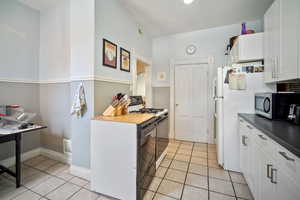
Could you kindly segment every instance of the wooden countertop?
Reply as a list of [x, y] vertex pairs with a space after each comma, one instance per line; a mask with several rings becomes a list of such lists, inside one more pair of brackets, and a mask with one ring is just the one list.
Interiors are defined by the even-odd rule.
[[130, 113], [125, 115], [112, 117], [103, 116], [99, 116], [92, 119], [93, 120], [109, 121], [114, 122], [128, 123], [139, 124], [144, 122], [154, 117], [156, 115], [152, 114], [134, 113]]

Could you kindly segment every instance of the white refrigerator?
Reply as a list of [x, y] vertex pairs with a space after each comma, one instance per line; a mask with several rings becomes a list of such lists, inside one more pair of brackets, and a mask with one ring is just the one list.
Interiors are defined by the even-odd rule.
[[240, 172], [239, 151], [239, 144], [238, 121], [238, 113], [254, 113], [254, 101], [255, 93], [262, 92], [267, 92], [275, 90], [269, 84], [269, 86], [264, 83], [264, 73], [245, 73], [245, 77], [246, 87], [244, 90], [233, 90], [229, 88], [229, 84], [225, 83], [226, 75], [229, 67], [222, 68], [218, 68], [217, 73], [217, 78], [215, 82], [215, 98], [214, 96], [215, 104], [215, 129], [217, 149], [217, 156], [219, 165], [223, 166], [225, 170], [230, 170]]

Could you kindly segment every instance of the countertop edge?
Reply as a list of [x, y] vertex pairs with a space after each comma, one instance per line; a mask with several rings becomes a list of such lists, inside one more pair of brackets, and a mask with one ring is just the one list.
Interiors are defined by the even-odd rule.
[[273, 133], [268, 130], [267, 130], [262, 127], [258, 126], [254, 123], [251, 121], [245, 116], [243, 116], [249, 113], [238, 113], [238, 116], [242, 118], [253, 126], [257, 129], [261, 131], [266, 134], [266, 135], [272, 139], [277, 143], [282, 146], [295, 155], [299, 158], [300, 158], [300, 150], [299, 150], [288, 143], [280, 138], [276, 137]]

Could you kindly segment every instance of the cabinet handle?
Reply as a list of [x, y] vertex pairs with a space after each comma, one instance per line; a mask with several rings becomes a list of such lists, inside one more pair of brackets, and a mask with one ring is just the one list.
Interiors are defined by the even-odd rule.
[[276, 56], [276, 67], [277, 69], [276, 70], [277, 74], [276, 72], [277, 76], [276, 78], [279, 78], [280, 71], [279, 62], [279, 58], [280, 57]]
[[242, 136], [242, 142], [244, 146], [247, 146], [246, 139], [248, 138], [246, 136]]
[[251, 126], [247, 125], [247, 126], [251, 131], [253, 128]]
[[267, 167], [267, 178], [271, 178], [270, 170], [273, 166], [274, 165], [268, 164]]
[[277, 184], [277, 169], [272, 168], [271, 171], [271, 183], [276, 184]]
[[287, 156], [286, 152], [280, 152], [278, 153], [286, 159], [286, 160], [294, 162], [295, 160]]
[[266, 138], [262, 135], [257, 135], [263, 140], [267, 140], [267, 138]]

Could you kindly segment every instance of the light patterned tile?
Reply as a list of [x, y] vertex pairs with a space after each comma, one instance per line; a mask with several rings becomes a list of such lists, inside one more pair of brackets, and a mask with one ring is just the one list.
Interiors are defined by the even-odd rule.
[[203, 189], [193, 187], [189, 186], [186, 185], [184, 188], [182, 199], [183, 200], [208, 200], [208, 191]]
[[167, 167], [167, 169], [170, 165], [172, 161], [172, 160], [166, 158], [161, 162], [160, 166], [165, 167]]
[[188, 167], [188, 163], [186, 162], [181, 161], [173, 160], [170, 166], [170, 168], [179, 170], [183, 171], [187, 171]]
[[192, 173], [198, 174], [203, 176], [207, 176], [208, 174], [208, 170], [207, 166], [201, 165], [190, 163], [189, 172]]
[[229, 195], [234, 196], [234, 191], [232, 185], [232, 183], [227, 181], [218, 179], [210, 178], [209, 181], [209, 190], [212, 191], [218, 192], [220, 193]]
[[80, 190], [80, 187], [76, 185], [69, 183], [67, 183], [65, 184], [53, 191], [49, 193], [46, 197], [51, 200], [65, 200], [69, 198], [73, 195]]
[[65, 171], [60, 172], [55, 175], [56, 176], [60, 178], [66, 180], [64, 181], [68, 181], [71, 180], [74, 176], [71, 174], [70, 174], [69, 170], [65, 170]]
[[165, 158], [172, 160], [175, 156], [175, 153], [167, 153]]
[[148, 190], [155, 192], [156, 192], [158, 188], [160, 183], [161, 183], [162, 179], [157, 177], [154, 177], [152, 180], [151, 184], [149, 186]]
[[25, 192], [21, 194], [15, 198], [13, 199], [16, 200], [38, 200], [42, 197], [37, 194], [33, 192], [28, 190], [28, 191]]
[[194, 146], [193, 151], [203, 152], [207, 152], [207, 147], [195, 147]]
[[211, 153], [212, 152], [209, 153], [208, 154], [208, 159], [211, 160], [217, 160], [217, 153], [213, 153], [215, 152]]
[[71, 197], [70, 200], [95, 200], [99, 197], [98, 196], [96, 193], [89, 191], [85, 189], [81, 189], [81, 190]]
[[32, 188], [44, 182], [48, 179], [52, 177], [50, 176], [49, 175], [45, 173], [39, 172], [39, 173], [32, 176], [31, 176], [24, 178], [23, 182], [22, 182], [24, 186], [31, 189]]
[[208, 147], [208, 152], [211, 153], [216, 153], [216, 147]]
[[32, 188], [31, 190], [41, 195], [42, 196], [44, 196], [53, 190], [64, 184], [66, 182], [61, 179], [54, 177], [52, 177], [48, 179]]
[[51, 159], [46, 159], [48, 160], [43, 161], [39, 164], [35, 165], [35, 169], [36, 168], [40, 170], [44, 171], [51, 167], [52, 166], [53, 166], [59, 162]]
[[163, 167], [159, 167], [156, 171], [155, 176], [158, 177], [163, 178], [165, 175], [168, 169], [168, 168]]
[[196, 157], [192, 157], [191, 162], [191, 163], [198, 164], [202, 165], [207, 166], [207, 159], [203, 158]]
[[198, 187], [205, 189], [208, 189], [208, 178], [206, 176], [202, 176], [194, 174], [190, 174], [190, 173], [187, 175], [186, 184], [191, 186]]
[[0, 199], [2, 200], [11, 199], [27, 191], [27, 188], [26, 188], [22, 186], [19, 188], [17, 190], [14, 182], [9, 180], [2, 176], [0, 176]]
[[44, 161], [48, 160], [49, 158], [40, 155], [40, 156], [35, 157], [28, 160], [23, 163], [29, 166], [33, 166], [33, 167], [39, 164]]
[[190, 156], [188, 156], [180, 154], [176, 154], [174, 158], [174, 160], [183, 161], [185, 162], [189, 162], [190, 158]]
[[231, 196], [228, 196], [223, 194], [212, 192], [209, 193], [210, 197], [210, 200], [236, 200], [235, 197]]
[[218, 160], [208, 160], [208, 166], [212, 168], [215, 168], [222, 169], [219, 165], [217, 161]]
[[228, 181], [230, 181], [230, 179], [228, 171], [221, 169], [213, 168], [209, 168], [209, 176], [215, 178], [222, 179]]
[[146, 191], [144, 195], [143, 200], [152, 200], [155, 194], [154, 192], [150, 191]]
[[197, 147], [203, 148], [207, 148], [207, 144], [205, 143], [194, 143], [194, 148], [199, 148]]
[[192, 153], [192, 151], [190, 150], [183, 149], [179, 149], [177, 152], [177, 154], [181, 154], [190, 156]]
[[192, 156], [193, 157], [199, 157], [207, 159], [207, 152], [195, 151], [193, 151]]
[[152, 199], [155, 200], [175, 200], [175, 199], [168, 196], [167, 196], [160, 194], [156, 193], [154, 198]]
[[174, 181], [181, 183], [184, 183], [186, 175], [186, 173], [178, 170], [170, 169], [167, 172], [167, 173], [165, 177], [166, 179]]
[[88, 184], [90, 182], [86, 180], [78, 177], [75, 177], [73, 178], [68, 182], [70, 182], [74, 184], [82, 187]]
[[232, 182], [244, 184], [246, 184], [246, 181], [244, 177], [241, 173], [235, 172], [230, 171], [230, 173], [229, 171]]
[[183, 188], [183, 184], [178, 183], [171, 181], [165, 180], [164, 179], [159, 187], [158, 192], [161, 194], [169, 196], [174, 198], [179, 199], [182, 193]]
[[55, 175], [66, 170], [70, 168], [70, 166], [62, 163], [58, 163], [54, 165], [47, 169], [46, 172], [50, 174]]
[[243, 184], [234, 183], [234, 187], [236, 194], [236, 196], [244, 199], [251, 200], [253, 199], [252, 195], [247, 185]]

